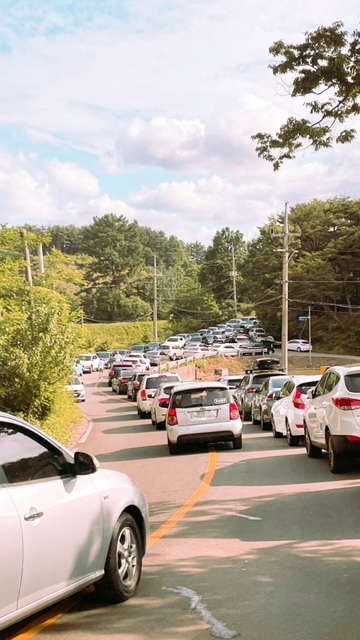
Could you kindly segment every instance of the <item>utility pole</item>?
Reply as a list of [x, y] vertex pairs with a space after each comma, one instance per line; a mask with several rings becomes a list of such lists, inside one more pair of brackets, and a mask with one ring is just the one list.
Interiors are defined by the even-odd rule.
[[282, 367], [286, 374], [288, 371], [288, 299], [288, 286], [289, 254], [289, 236], [288, 213], [288, 202], [285, 203], [284, 218], [284, 229], [283, 234], [284, 238], [283, 253], [283, 264], [282, 287], [282, 346], [281, 353]]
[[308, 331], [309, 349], [309, 365], [312, 365], [312, 346], [311, 341], [312, 337], [311, 332], [311, 307], [309, 304], [308, 311], [308, 323], [309, 323], [308, 327]]
[[44, 259], [43, 250], [43, 246], [41, 242], [38, 247], [38, 253], [39, 267], [39, 271], [41, 275], [44, 275], [45, 273]]
[[237, 299], [236, 280], [237, 272], [235, 269], [235, 260], [234, 247], [232, 244], [232, 270], [230, 274], [233, 278], [233, 287], [234, 305], [234, 309], [235, 317], [237, 317]]
[[27, 239], [27, 233], [25, 229], [22, 229], [22, 233], [24, 241], [25, 260], [26, 264], [26, 278], [30, 286], [32, 286], [33, 282], [32, 277], [31, 262], [31, 258]]
[[153, 312], [154, 334], [154, 340], [158, 342], [158, 312], [157, 308], [158, 304], [157, 295], [157, 258], [155, 252], [154, 255], [154, 275], [153, 273], [154, 281], [154, 289]]

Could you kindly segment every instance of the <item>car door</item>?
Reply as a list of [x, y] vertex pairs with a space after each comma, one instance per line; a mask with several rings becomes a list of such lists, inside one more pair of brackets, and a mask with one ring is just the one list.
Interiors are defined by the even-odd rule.
[[326, 444], [326, 428], [329, 424], [329, 418], [335, 409], [332, 399], [334, 389], [337, 385], [340, 379], [339, 374], [335, 371], [329, 371], [325, 383], [321, 402], [317, 412], [317, 424], [320, 438], [322, 443]]
[[293, 389], [294, 391], [295, 384], [293, 380], [288, 380], [281, 389], [279, 394], [280, 396], [278, 400], [274, 402], [272, 409], [272, 413], [274, 421], [276, 428], [276, 430], [286, 435], [286, 420], [288, 415], [292, 408], [291, 396]]
[[313, 397], [309, 400], [309, 404], [305, 412], [306, 418], [306, 424], [309, 431], [310, 437], [313, 442], [322, 446], [325, 446], [325, 441], [323, 437], [322, 426], [325, 417], [323, 416], [325, 407], [324, 400], [324, 396], [329, 372], [327, 371], [319, 381], [313, 393]]
[[85, 577], [94, 575], [98, 568], [98, 559], [101, 547], [103, 520], [101, 496], [94, 488], [90, 475], [74, 476], [64, 454], [60, 449], [26, 426], [7, 420], [1, 420], [0, 425], [1, 447], [1, 462], [6, 482], [6, 487], [20, 518], [23, 549], [23, 568], [19, 598], [19, 609], [28, 606], [61, 590], [66, 591], [70, 586], [81, 582]]
[[13, 614], [16, 610], [21, 581], [23, 557], [22, 536], [20, 518], [10, 494], [4, 482], [6, 482], [2, 472], [1, 462], [2, 458], [1, 454], [2, 438], [0, 433], [0, 563], [2, 578], [0, 581], [0, 628], [5, 621], [4, 618]]

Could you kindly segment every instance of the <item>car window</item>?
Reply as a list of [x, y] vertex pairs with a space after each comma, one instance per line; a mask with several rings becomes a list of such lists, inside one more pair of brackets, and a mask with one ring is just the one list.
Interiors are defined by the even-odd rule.
[[314, 396], [316, 396], [323, 395], [325, 392], [325, 386], [328, 375], [327, 371], [322, 377], [317, 384]]
[[308, 381], [301, 383], [297, 386], [298, 391], [303, 394], [306, 395], [308, 390], [312, 389], [316, 386], [317, 382], [316, 380], [314, 381]]
[[331, 392], [338, 383], [340, 379], [340, 377], [338, 373], [334, 371], [330, 371], [328, 376], [325, 382], [324, 389], [323, 393], [326, 394]]
[[279, 376], [280, 377], [275, 377], [271, 379], [271, 384], [272, 388], [278, 389], [282, 387], [284, 382], [284, 380]]
[[[155, 389], [161, 384], [165, 381], [163, 377], [157, 377], [155, 378], [148, 378], [146, 381], [146, 388], [149, 389]], [[167, 376], [168, 379], [170, 383], [170, 381], [174, 381], [179, 382], [179, 380], [178, 376]]]
[[230, 397], [227, 389], [212, 387], [213, 388], [200, 387], [200, 388], [184, 390], [185, 391], [179, 391], [173, 394], [171, 402], [171, 408], [190, 408], [192, 407], [221, 405], [230, 402]]
[[55, 447], [38, 437], [34, 434], [30, 434], [21, 428], [10, 423], [0, 423], [0, 463], [6, 479], [9, 484], [33, 481], [39, 479], [57, 477], [69, 474], [69, 467], [62, 452]]
[[292, 392], [295, 385], [294, 386], [294, 382], [289, 380], [281, 387], [281, 396], [284, 397], [288, 397], [291, 393]]
[[269, 386], [269, 379], [265, 379], [261, 387], [261, 391], [264, 393], [267, 393]]
[[344, 379], [346, 388], [350, 392], [356, 393], [360, 393], [360, 373], [352, 373], [354, 374], [349, 374], [345, 375]]

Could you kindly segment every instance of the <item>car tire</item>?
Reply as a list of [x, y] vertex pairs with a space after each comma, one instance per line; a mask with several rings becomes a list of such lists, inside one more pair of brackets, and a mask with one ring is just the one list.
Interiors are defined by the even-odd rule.
[[133, 517], [127, 513], [123, 513], [118, 520], [114, 528], [105, 565], [105, 572], [100, 581], [95, 583], [95, 587], [96, 591], [101, 598], [107, 602], [114, 603], [118, 603], [126, 601], [136, 593], [141, 576], [142, 568], [143, 547], [138, 527]]
[[269, 423], [264, 421], [262, 412], [260, 415], [260, 426], [262, 431], [268, 430], [269, 426]]
[[276, 439], [282, 438], [283, 436], [283, 434], [281, 432], [277, 431], [275, 422], [274, 421], [273, 416], [271, 419], [271, 425], [273, 437]]
[[147, 412], [145, 412], [141, 410], [139, 410], [139, 416], [141, 419], [145, 419], [147, 416]]
[[159, 422], [155, 421], [155, 426], [157, 430], [161, 430], [165, 429], [165, 421], [163, 421]]
[[132, 393], [132, 397], [131, 398], [133, 402], [136, 402], [137, 394]]
[[251, 414], [249, 410], [245, 411], [244, 405], [242, 405], [241, 415], [243, 416], [243, 421], [249, 421], [251, 416]]
[[335, 450], [333, 440], [331, 434], [328, 432], [326, 437], [327, 445], [328, 462], [331, 473], [336, 474], [342, 473], [346, 473], [348, 469], [347, 459], [345, 457], [344, 453], [340, 453]]
[[289, 423], [286, 420], [286, 437], [288, 445], [288, 446], [292, 447], [293, 446], [297, 446], [299, 443], [299, 436], [294, 436], [291, 432]]
[[169, 453], [171, 455], [175, 455], [179, 452], [178, 445], [170, 442], [169, 438], [167, 441]]
[[299, 354], [301, 352], [301, 348], [299, 347], [298, 346], [296, 350]]
[[311, 440], [306, 424], [304, 424], [304, 431], [305, 445], [307, 456], [310, 458], [317, 458], [321, 457], [322, 453], [322, 449], [318, 447], [314, 446]]
[[236, 450], [242, 449], [242, 434], [238, 435], [240, 436], [234, 437], [233, 442], [233, 449], [238, 449]]
[[253, 425], [257, 425], [259, 424], [259, 420], [254, 417], [254, 414], [252, 410], [251, 415], [251, 420]]

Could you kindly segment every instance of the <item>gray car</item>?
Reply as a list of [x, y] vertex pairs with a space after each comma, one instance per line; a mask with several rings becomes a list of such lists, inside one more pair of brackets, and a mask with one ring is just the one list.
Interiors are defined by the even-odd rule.
[[252, 404], [255, 392], [260, 388], [263, 383], [268, 377], [276, 375], [285, 375], [280, 372], [277, 374], [273, 371], [258, 371], [256, 372], [251, 372], [245, 375], [237, 390], [234, 391], [234, 395], [237, 399], [238, 404], [240, 408], [243, 420], [249, 420], [251, 416]]
[[284, 384], [289, 380], [291, 376], [285, 375], [276, 375], [272, 375], [266, 378], [260, 388], [256, 390], [252, 400], [251, 414], [252, 424], [260, 424], [262, 430], [264, 430], [271, 427], [271, 407], [278, 398], [277, 393]]

